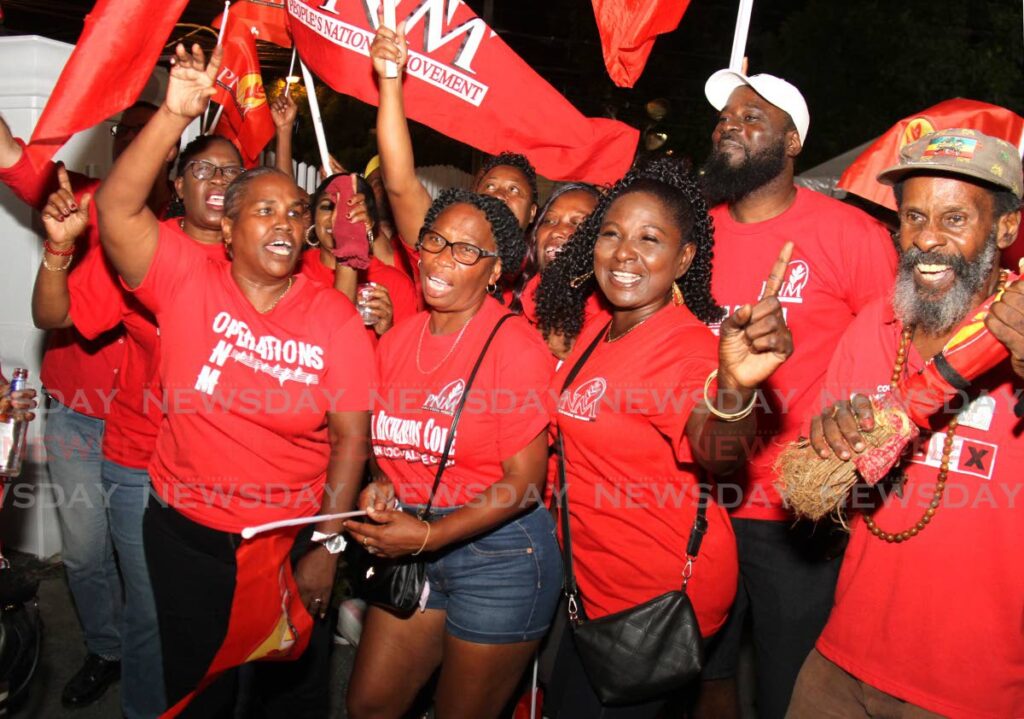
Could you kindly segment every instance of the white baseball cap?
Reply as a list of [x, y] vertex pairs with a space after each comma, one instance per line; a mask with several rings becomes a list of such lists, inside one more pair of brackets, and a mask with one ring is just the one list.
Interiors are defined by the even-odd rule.
[[712, 106], [717, 110], [724, 108], [730, 96], [735, 89], [743, 85], [749, 86], [759, 95], [770, 103], [788, 114], [796, 127], [802, 144], [805, 142], [809, 125], [809, 112], [805, 99], [797, 88], [789, 82], [769, 74], [760, 74], [749, 76], [724, 68], [712, 74], [705, 84], [705, 95]]

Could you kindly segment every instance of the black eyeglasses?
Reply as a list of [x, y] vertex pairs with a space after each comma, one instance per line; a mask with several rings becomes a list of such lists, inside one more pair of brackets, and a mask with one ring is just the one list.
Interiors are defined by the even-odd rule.
[[127, 125], [123, 123], [117, 123], [110, 127], [111, 135], [115, 137], [125, 136], [137, 134], [145, 125]]
[[495, 258], [500, 257], [498, 253], [487, 251], [470, 243], [458, 242], [451, 242], [432, 230], [425, 229], [421, 231], [417, 249], [426, 251], [432, 254], [440, 254], [446, 247], [450, 247], [453, 258], [461, 264], [470, 266], [474, 265], [484, 258]]
[[235, 165], [219, 166], [204, 160], [194, 160], [187, 163], [185, 167], [189, 169], [192, 175], [195, 179], [203, 181], [213, 179], [218, 172], [222, 175], [225, 181], [229, 183], [245, 172], [245, 168]]

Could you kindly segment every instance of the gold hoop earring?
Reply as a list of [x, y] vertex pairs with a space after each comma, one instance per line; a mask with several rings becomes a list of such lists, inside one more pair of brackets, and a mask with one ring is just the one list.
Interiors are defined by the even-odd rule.
[[676, 282], [672, 282], [672, 292], [673, 302], [676, 306], [680, 306], [684, 304], [685, 300], [682, 292], [680, 288]]
[[570, 287], [574, 289], [577, 289], [589, 280], [594, 274], [592, 270], [588, 272], [578, 276], [572, 279], [569, 283]]
[[315, 226], [311, 225], [306, 231], [304, 236], [305, 242], [309, 247], [318, 247], [320, 243], [318, 239], [315, 234]]

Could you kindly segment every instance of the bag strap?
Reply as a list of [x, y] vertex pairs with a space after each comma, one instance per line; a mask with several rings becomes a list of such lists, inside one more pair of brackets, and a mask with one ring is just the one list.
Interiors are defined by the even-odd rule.
[[440, 485], [454, 439], [456, 430], [467, 398], [471, 387], [486, 354], [496, 334], [505, 321], [517, 315], [510, 313], [500, 318], [487, 338], [479, 355], [467, 379], [462, 395], [454, 412], [452, 422], [448, 433], [430, 494], [427, 503], [418, 513], [419, 518], [426, 520], [430, 515], [430, 511], [437, 491]]
[[[567, 598], [569, 619], [573, 623], [581, 623], [583, 614], [582, 600], [574, 571], [568, 504], [568, 490], [565, 466], [565, 453], [562, 432], [557, 434], [558, 472], [559, 487], [555, 494], [563, 536], [562, 547], [564, 574], [563, 590]], [[708, 527], [706, 515], [709, 496], [703, 484], [699, 484], [700, 493], [697, 511], [687, 544], [682, 586], [684, 592], [692, 573], [693, 564], [696, 560]], [[593, 352], [604, 337], [610, 327], [610, 322], [586, 349], [566, 376], [560, 395], [567, 390]]]

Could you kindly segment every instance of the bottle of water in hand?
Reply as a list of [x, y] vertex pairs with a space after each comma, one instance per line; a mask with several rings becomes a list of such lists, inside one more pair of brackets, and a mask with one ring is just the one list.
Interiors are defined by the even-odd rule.
[[[0, 418], [0, 477], [17, 477], [21, 471], [25, 450], [28, 421], [14, 418], [13, 409], [10, 415]], [[10, 385], [10, 392], [13, 393], [27, 388], [28, 370], [23, 368], [15, 368]]]

